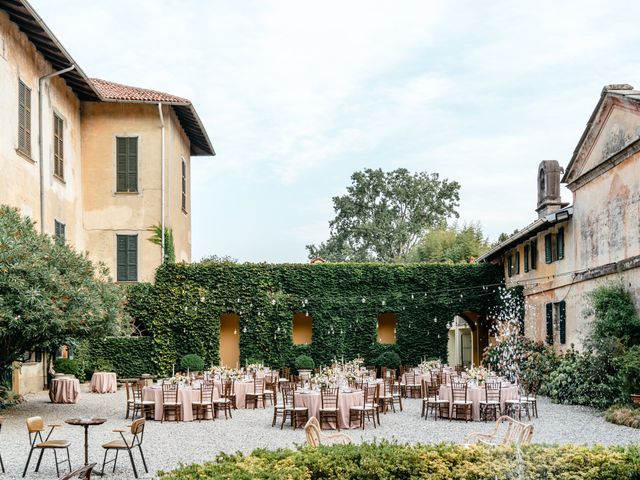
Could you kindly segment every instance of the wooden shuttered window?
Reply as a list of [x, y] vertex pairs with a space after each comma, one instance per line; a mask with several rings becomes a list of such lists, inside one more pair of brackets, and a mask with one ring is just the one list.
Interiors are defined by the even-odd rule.
[[62, 118], [54, 114], [54, 135], [53, 139], [54, 147], [54, 175], [64, 180], [64, 144], [63, 137], [64, 139], [63, 130], [64, 124]]
[[117, 281], [137, 281], [137, 276], [138, 254], [137, 250], [138, 244], [138, 235], [117, 235]]
[[520, 253], [521, 252], [517, 251], [515, 253], [515, 266], [514, 264], [515, 270], [515, 274], [519, 274], [520, 272]]
[[559, 324], [558, 322], [560, 344], [566, 344], [566, 304], [564, 300], [558, 303], [558, 312]]
[[560, 228], [557, 233], [556, 238], [556, 244], [557, 260], [560, 260], [564, 258], [564, 228]]
[[524, 247], [523, 264], [524, 271], [525, 273], [529, 272], [529, 265], [530, 245], [525, 243]]
[[31, 90], [21, 81], [19, 81], [19, 91], [18, 140], [18, 149], [24, 153], [30, 156], [31, 152]]
[[181, 204], [182, 211], [186, 213], [187, 209], [187, 198], [186, 187], [187, 183], [186, 174], [186, 164], [185, 160], [182, 160], [182, 168], [181, 182], [182, 187]]
[[553, 328], [553, 303], [546, 303], [546, 342], [550, 345], [552, 345], [554, 341]]
[[545, 244], [545, 263], [552, 263], [553, 259], [553, 255], [552, 236], [551, 234], [547, 234], [544, 238]]
[[532, 240], [530, 243], [530, 267], [532, 270], [536, 269], [537, 263], [537, 240]]
[[510, 255], [507, 258], [507, 273], [510, 278], [513, 274], [513, 257], [514, 256]]
[[55, 227], [55, 239], [58, 244], [62, 245], [66, 242], [65, 233], [66, 227], [64, 223], [55, 220], [54, 229]]
[[138, 176], [138, 137], [117, 137], [116, 141], [117, 157], [117, 192], [138, 192], [138, 186], [137, 182]]

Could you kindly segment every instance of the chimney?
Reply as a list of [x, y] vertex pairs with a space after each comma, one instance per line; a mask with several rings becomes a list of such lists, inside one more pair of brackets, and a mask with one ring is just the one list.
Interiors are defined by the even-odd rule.
[[549, 214], [558, 210], [568, 205], [568, 203], [562, 203], [561, 198], [560, 184], [561, 174], [565, 172], [556, 160], [545, 160], [540, 163], [538, 170], [538, 201], [536, 210], [538, 213], [538, 218], [542, 218]]

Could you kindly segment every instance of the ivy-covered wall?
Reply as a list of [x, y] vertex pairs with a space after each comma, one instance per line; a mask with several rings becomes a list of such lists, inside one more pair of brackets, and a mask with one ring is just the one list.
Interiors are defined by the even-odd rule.
[[[257, 358], [272, 366], [291, 366], [295, 357], [304, 352], [318, 363], [330, 363], [333, 358], [363, 356], [368, 364], [384, 350], [396, 350], [405, 363], [418, 363], [422, 357], [447, 359], [447, 324], [456, 315], [469, 310], [485, 316], [499, 300], [496, 287], [502, 283], [501, 272], [492, 265], [374, 264], [323, 264], [315, 265], [293, 264], [166, 264], [158, 270], [154, 288], [137, 290], [136, 304], [144, 305], [146, 325], [153, 337], [153, 359], [160, 373], [167, 374], [183, 355], [193, 352], [201, 355], [207, 364], [217, 364], [219, 360], [219, 344], [220, 314], [235, 313], [240, 316], [240, 351], [242, 364], [248, 358]], [[294, 312], [307, 312], [313, 319], [313, 336], [311, 345], [292, 345], [292, 320]], [[393, 311], [397, 319], [397, 344], [379, 345], [376, 336], [378, 314]]]
[[94, 339], [84, 342], [76, 349], [76, 357], [89, 379], [95, 368], [101, 369], [104, 361], [109, 362], [119, 378], [127, 378], [138, 377], [145, 373], [152, 374], [157, 371], [153, 361], [153, 340], [151, 336], [139, 337], [133, 337], [109, 337], [102, 339]]

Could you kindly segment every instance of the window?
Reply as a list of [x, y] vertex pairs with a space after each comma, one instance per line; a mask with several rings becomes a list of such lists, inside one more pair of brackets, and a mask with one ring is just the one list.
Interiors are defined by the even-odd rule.
[[117, 235], [117, 281], [137, 281], [137, 235]]
[[65, 236], [65, 224], [55, 220], [55, 232], [54, 236], [55, 240], [58, 244], [62, 245], [64, 244], [66, 239]]
[[294, 314], [293, 318], [292, 329], [293, 345], [304, 345], [311, 344], [312, 340], [312, 317], [306, 312], [299, 312]]
[[515, 274], [519, 274], [520, 272], [520, 253], [521, 252], [517, 251], [515, 253]]
[[63, 128], [64, 124], [62, 119], [57, 115], [54, 114], [54, 136], [53, 140], [54, 144], [54, 175], [64, 180], [64, 159], [63, 136]]
[[551, 263], [555, 261], [562, 260], [564, 257], [564, 252], [565, 248], [564, 241], [564, 228], [559, 228], [556, 234], [546, 234], [544, 238], [545, 240], [545, 263]]
[[387, 312], [379, 315], [378, 320], [377, 332], [378, 340], [379, 344], [396, 344], [396, 332], [397, 322], [395, 314], [392, 312]]
[[552, 263], [553, 259], [552, 240], [552, 235], [550, 234], [546, 234], [544, 238], [545, 244], [545, 263], [548, 263], [546, 264]]
[[530, 245], [525, 243], [524, 248], [524, 253], [523, 257], [524, 265], [524, 271], [526, 274], [529, 270], [529, 257]]
[[536, 269], [537, 263], [537, 240], [532, 240], [530, 243], [530, 266], [531, 270]]
[[186, 183], [186, 163], [184, 159], [182, 161], [182, 175], [181, 180], [182, 184], [182, 188], [181, 203], [183, 212], [187, 213]]
[[19, 91], [18, 142], [18, 149], [25, 154], [30, 156], [31, 152], [31, 90], [21, 81], [19, 81]]
[[138, 175], [138, 137], [117, 137], [116, 141], [117, 145], [117, 192], [127, 192], [138, 193], [137, 179]]
[[556, 238], [556, 246], [557, 260], [560, 260], [564, 258], [564, 228], [560, 228], [557, 233]]
[[554, 341], [553, 326], [553, 303], [546, 303], [546, 342], [550, 345], [552, 345]]
[[557, 304], [558, 310], [558, 320], [559, 340], [562, 345], [566, 344], [566, 304], [564, 300]]
[[507, 273], [510, 278], [513, 274], [513, 256], [510, 254], [507, 259]]

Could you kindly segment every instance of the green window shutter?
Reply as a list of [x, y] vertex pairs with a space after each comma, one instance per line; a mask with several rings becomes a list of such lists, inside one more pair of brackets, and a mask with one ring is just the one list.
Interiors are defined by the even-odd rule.
[[546, 306], [546, 342], [551, 345], [553, 342], [553, 303], [547, 303]]
[[127, 275], [129, 281], [137, 281], [137, 239], [138, 241], [137, 235], [128, 236], [128, 256]]
[[552, 236], [551, 234], [547, 234], [544, 238], [545, 242], [545, 263], [550, 264], [548, 263], [552, 263], [553, 259], [552, 244]]
[[21, 81], [19, 81], [19, 104], [18, 127], [18, 148], [29, 155], [31, 151], [31, 90]]
[[556, 239], [556, 243], [557, 259], [560, 260], [564, 258], [564, 228], [560, 228], [557, 233]]
[[183, 159], [182, 162], [182, 191], [181, 202], [182, 210], [186, 212], [186, 163]]
[[530, 253], [531, 257], [530, 262], [530, 266], [531, 270], [536, 269], [537, 263], [537, 240], [532, 240], [530, 244]]
[[117, 235], [117, 281], [137, 281], [137, 262], [137, 247], [138, 235]]
[[520, 253], [518, 250], [515, 254], [515, 273], [518, 274], [520, 273]]
[[507, 259], [507, 273], [510, 278], [513, 274], [513, 259], [512, 255], [509, 255]]
[[63, 245], [65, 242], [65, 224], [62, 223], [56, 220], [54, 222], [55, 235], [55, 239], [58, 244]]
[[524, 250], [523, 260], [524, 264], [524, 271], [526, 274], [529, 270], [529, 257], [530, 245], [525, 243]]
[[117, 281], [127, 281], [127, 251], [128, 241], [127, 236], [123, 235], [117, 235]]
[[117, 145], [116, 147], [117, 151], [117, 192], [127, 192], [127, 139], [119, 137], [116, 139]]
[[566, 344], [566, 305], [564, 300], [559, 302], [558, 306], [559, 316], [559, 336], [561, 344]]
[[137, 182], [138, 174], [138, 137], [130, 137], [128, 140], [127, 165], [127, 191], [132, 192], [137, 192], [138, 190]]
[[138, 192], [138, 187], [137, 183], [138, 175], [138, 137], [117, 137], [116, 153], [117, 157], [116, 173], [117, 177], [117, 192]]

